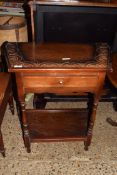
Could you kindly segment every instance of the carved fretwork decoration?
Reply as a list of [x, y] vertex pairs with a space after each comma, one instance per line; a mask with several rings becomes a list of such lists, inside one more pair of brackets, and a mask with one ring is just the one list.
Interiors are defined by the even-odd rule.
[[[68, 44], [55, 44], [57, 49], [54, 52], [54, 47], [53, 49], [51, 48], [55, 45], [53, 44], [44, 44], [46, 43], [38, 44], [33, 44], [29, 43], [23, 44], [23, 48], [21, 43], [11, 43], [7, 42], [5, 45], [7, 52], [7, 56], [8, 60], [7, 61], [10, 67], [13, 68], [32, 68], [57, 68], [55, 67], [62, 68], [83, 68], [84, 66], [88, 68], [107, 68], [107, 66], [109, 59], [109, 46], [105, 43], [97, 43], [94, 45], [87, 45], [79, 44], [72, 45]], [[85, 48], [89, 49], [91, 53], [87, 52], [88, 54], [81, 54], [79, 55], [84, 55], [82, 56], [77, 58], [77, 52], [85, 53], [86, 49]], [[64, 48], [65, 50], [66, 55], [62, 56], [62, 52]], [[72, 47], [71, 54], [70, 51], [69, 51]], [[57, 56], [57, 59], [53, 58]]]

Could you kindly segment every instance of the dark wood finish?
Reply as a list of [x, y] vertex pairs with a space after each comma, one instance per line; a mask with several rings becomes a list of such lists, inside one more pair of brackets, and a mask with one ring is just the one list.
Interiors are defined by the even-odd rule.
[[60, 109], [56, 110], [50, 109], [48, 110], [26, 110], [27, 120], [29, 127], [30, 138], [34, 141], [38, 140], [41, 141], [45, 141], [45, 139], [49, 141], [56, 140], [58, 141], [63, 140], [66, 138], [69, 140], [77, 140], [77, 136], [78, 138], [83, 140], [83, 137], [86, 138], [88, 125], [88, 110], [82, 109], [78, 110], [78, 109], [71, 110], [67, 109]]
[[117, 53], [115, 53], [114, 55], [113, 53], [112, 60], [112, 67], [113, 71], [107, 73], [107, 75], [110, 81], [116, 89], [117, 87]]
[[13, 114], [14, 114], [14, 110], [13, 99], [12, 92], [11, 79], [10, 74], [6, 73], [2, 73], [1, 71], [0, 76], [0, 82], [2, 82], [0, 86], [0, 151], [3, 156], [5, 156], [5, 150], [2, 136], [1, 127], [4, 116], [5, 111], [7, 106], [7, 103], [9, 103], [10, 109], [12, 113]]
[[47, 101], [45, 98], [44, 94], [34, 94], [33, 105], [34, 109], [44, 109], [46, 105]]
[[[116, 94], [117, 92], [117, 53], [115, 54], [113, 54], [112, 59], [112, 65], [113, 71], [107, 73], [107, 76], [110, 81], [112, 84], [116, 89]], [[117, 122], [113, 121], [111, 118], [107, 118], [107, 122], [111, 124], [113, 126], [117, 126]], [[115, 103], [116, 106], [115, 107], [117, 111], [117, 101], [116, 99], [116, 105]]]
[[[72, 44], [43, 43], [35, 45], [34, 43], [6, 43], [4, 46], [4, 54], [8, 67], [9, 72], [14, 72], [16, 76], [17, 87], [18, 91], [19, 101], [21, 106], [22, 114], [22, 120], [24, 140], [25, 146], [30, 153], [30, 146], [31, 142], [36, 142], [44, 140], [46, 141], [57, 140], [83, 140], [85, 144], [85, 150], [87, 150], [91, 142], [92, 134], [94, 123], [96, 116], [96, 111], [98, 103], [103, 86], [104, 81], [109, 62], [109, 49], [107, 45], [102, 43], [94, 45]], [[79, 93], [93, 93], [93, 103], [90, 103], [91, 105], [89, 112], [78, 111], [78, 109], [52, 109], [39, 109], [41, 110], [27, 109], [25, 107], [25, 94], [30, 92], [37, 93], [53, 93], [61, 95], [73, 95]], [[63, 128], [63, 124], [65, 124], [65, 128]]]

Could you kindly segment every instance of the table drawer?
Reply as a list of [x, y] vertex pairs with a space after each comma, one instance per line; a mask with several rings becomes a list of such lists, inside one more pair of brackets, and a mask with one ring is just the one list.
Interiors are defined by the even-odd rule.
[[40, 90], [42, 87], [44, 91], [45, 88], [46, 90], [52, 88], [59, 89], [64, 88], [62, 89], [67, 88], [92, 88], [96, 87], [98, 81], [98, 77], [96, 76], [55, 76], [57, 77], [53, 76], [24, 76], [23, 80], [24, 82], [24, 88], [39, 88]]

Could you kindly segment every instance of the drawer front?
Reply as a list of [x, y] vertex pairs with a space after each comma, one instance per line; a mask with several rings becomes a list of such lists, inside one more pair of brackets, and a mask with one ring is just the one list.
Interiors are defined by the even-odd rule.
[[88, 89], [95, 88], [97, 85], [98, 80], [98, 76], [55, 76], [57, 77], [53, 76], [24, 76], [23, 81], [25, 90], [26, 89], [30, 89], [32, 88], [40, 90], [42, 93], [42, 91], [46, 92], [50, 92], [52, 89], [52, 92], [57, 90], [59, 91], [67, 89], [77, 90], [86, 89], [86, 90]]

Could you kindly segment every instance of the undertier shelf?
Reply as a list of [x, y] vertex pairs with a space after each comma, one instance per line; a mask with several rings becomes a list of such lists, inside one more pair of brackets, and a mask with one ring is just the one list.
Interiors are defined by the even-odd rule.
[[27, 119], [30, 138], [32, 141], [32, 142], [36, 140], [38, 141], [42, 141], [47, 140], [45, 141], [60, 140], [83, 140], [86, 138], [88, 125], [89, 118], [88, 115], [88, 110], [86, 109], [64, 109], [60, 110], [60, 109], [55, 110], [51, 109], [47, 110], [43, 110], [27, 109], [26, 111], [26, 115]]

